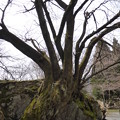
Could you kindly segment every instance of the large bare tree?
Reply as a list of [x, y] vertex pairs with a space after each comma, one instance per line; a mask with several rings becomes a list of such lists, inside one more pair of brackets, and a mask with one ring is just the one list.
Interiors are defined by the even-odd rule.
[[[120, 11], [111, 11], [109, 7], [109, 2], [114, 2], [111, 0], [104, 0], [96, 2], [98, 0], [69, 0], [68, 3], [61, 0], [36, 0], [30, 1], [33, 5], [29, 10], [27, 6], [28, 5], [24, 5], [25, 10], [23, 14], [26, 12], [34, 11], [35, 9], [39, 23], [38, 26], [42, 33], [43, 38], [40, 38], [44, 40], [48, 53], [40, 49], [34, 49], [26, 43], [15, 34], [11, 32], [4, 22], [5, 17], [5, 13], [8, 7], [15, 0], [8, 0], [7, 5], [3, 8], [1, 8], [2, 14], [0, 26], [1, 26], [0, 33], [0, 39], [2, 39], [9, 42], [24, 54], [30, 58], [39, 65], [40, 68], [44, 71], [45, 79], [44, 83], [39, 92], [40, 92], [39, 99], [33, 101], [30, 106], [26, 111], [26, 113], [23, 119], [48, 120], [48, 119], [53, 120], [53, 118], [56, 120], [56, 116], [64, 107], [67, 103], [71, 101], [73, 97], [79, 96], [79, 93], [82, 88], [84, 84], [90, 77], [88, 74], [92, 67], [92, 65], [86, 74], [84, 74], [86, 68], [90, 58], [93, 49], [97, 42], [103, 40], [102, 38], [111, 32], [116, 30], [120, 28]], [[55, 22], [53, 22], [52, 15], [56, 10], [59, 14], [59, 11], [61, 11], [62, 17], [58, 22], [60, 27], [54, 25]], [[52, 9], [52, 13], [49, 10], [50, 10], [49, 6], [54, 6], [54, 9]], [[100, 20], [103, 13], [104, 15], [104, 21]], [[35, 47], [34, 39], [30, 38], [29, 40], [31, 40]], [[77, 30], [77, 20], [80, 26], [78, 30]], [[56, 111], [50, 113], [51, 109]], [[42, 117], [46, 115], [50, 116], [44, 118]], [[31, 116], [30, 111], [34, 112]], [[110, 12], [110, 16], [108, 15], [108, 11]], [[34, 114], [37, 110], [37, 115]], [[76, 33], [77, 32], [77, 37], [75, 37]], [[50, 107], [48, 109], [44, 107]], [[49, 102], [49, 105], [46, 103]], [[32, 115], [35, 115], [33, 118]], [[40, 116], [36, 118], [36, 116]]]

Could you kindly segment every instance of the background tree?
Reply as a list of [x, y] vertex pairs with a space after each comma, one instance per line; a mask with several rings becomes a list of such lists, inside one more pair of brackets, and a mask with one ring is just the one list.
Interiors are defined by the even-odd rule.
[[[1, 70], [0, 77], [1, 75], [0, 79], [3, 80], [8, 80], [8, 78], [14, 79], [15, 79], [14, 76], [10, 70], [9, 70], [12, 66], [6, 64], [6, 62], [10, 61], [8, 62], [15, 60], [13, 58], [4, 51], [2, 46], [2, 42], [0, 42], [0, 72]], [[8, 76], [9, 76], [10, 77], [8, 77]]]
[[[65, 2], [61, 0], [48, 0], [42, 1], [44, 0], [40, 0], [28, 1], [33, 5], [29, 10], [25, 3], [24, 7], [26, 12], [34, 11], [35, 15], [37, 15], [38, 26], [40, 27], [40, 34], [41, 32], [43, 37], [39, 38], [44, 40], [47, 50], [47, 52], [41, 49], [37, 50], [27, 44], [19, 37], [9, 30], [9, 29], [5, 23], [5, 13], [10, 4], [15, 1], [11, 0], [8, 0], [6, 6], [3, 8], [1, 8], [2, 13], [0, 27], [1, 25], [0, 35], [0, 39], [2, 39], [9, 42], [24, 54], [30, 58], [37, 63], [39, 67], [43, 70], [45, 76], [45, 80], [43, 85], [40, 90], [40, 94], [39, 99], [33, 101], [30, 106], [35, 108], [35, 111], [30, 108], [26, 110], [26, 114], [22, 119], [47, 119], [47, 117], [43, 118], [47, 114], [49, 119], [57, 119], [56, 116], [57, 112], [60, 114], [60, 110], [65, 109], [65, 105], [71, 101], [73, 97], [74, 98], [78, 97], [80, 90], [84, 87], [85, 82], [91, 77], [84, 73], [91, 56], [93, 49], [97, 42], [102, 41], [105, 36], [111, 32], [116, 30], [116, 29], [120, 28], [120, 21], [119, 23], [120, 12], [116, 9], [113, 13], [109, 8], [109, 4], [113, 0], [104, 0], [100, 1], [94, 0], [86, 0], [82, 1], [78, 0], [72, 0], [68, 1], [69, 3]], [[61, 12], [62, 16], [58, 22], [59, 26], [56, 28], [52, 19], [49, 6], [54, 6], [52, 10], [57, 13]], [[100, 14], [104, 16], [102, 22], [99, 17]], [[77, 19], [80, 26], [81, 25], [78, 30], [77, 28], [78, 26]], [[29, 111], [32, 111], [33, 115], [29, 115]], [[50, 110], [56, 111], [50, 114]], [[42, 109], [48, 107], [50, 108], [44, 110]], [[38, 114], [33, 117], [36, 112], [36, 110]], [[27, 38], [33, 40], [35, 38]], [[76, 33], [77, 33], [77, 37], [75, 38]], [[109, 10], [110, 14], [107, 14]], [[49, 100], [49, 104], [45, 104], [48, 102]], [[90, 67], [89, 72], [92, 67]], [[44, 102], [42, 105], [43, 100]]]
[[44, 77], [44, 73], [43, 72], [35, 62], [31, 61], [29, 66], [32, 66], [30, 67], [29, 67], [27, 73], [29, 73], [29, 77], [27, 77], [31, 80], [32, 79], [33, 80], [37, 79], [38, 80], [46, 78]]
[[42, 73], [41, 69], [38, 69], [38, 67], [35, 63], [30, 61], [30, 63], [25, 64], [26, 62], [25, 57], [24, 59], [20, 59], [17, 57], [9, 55], [9, 54], [6, 49], [5, 47], [5, 43], [2, 41], [0, 41], [0, 72], [1, 70], [0, 75], [0, 80], [30, 80], [44, 78], [42, 74]]
[[[101, 100], [102, 97], [104, 103], [107, 103], [107, 107], [111, 107], [112, 104], [112, 107], [116, 108], [117, 105], [118, 107], [118, 103], [117, 98], [119, 101], [119, 84], [120, 82], [119, 77], [120, 71], [119, 73], [120, 63], [119, 58], [120, 58], [119, 54], [120, 50], [120, 44], [119, 44], [117, 39], [113, 38], [113, 43], [112, 45], [108, 44], [107, 45], [105, 41], [101, 42], [101, 40], [96, 46], [96, 48], [94, 58], [94, 62], [92, 63], [96, 63], [94, 65], [93, 74], [90, 75], [94, 75], [95, 73], [96, 75], [91, 79], [93, 91], [93, 92], [97, 99]], [[105, 69], [105, 71], [101, 71], [101, 70]], [[100, 72], [97, 74], [96, 73]], [[116, 102], [115, 100], [116, 98]], [[114, 102], [114, 106], [113, 104]]]
[[36, 63], [30, 60], [31, 61], [27, 60], [25, 59], [27, 58], [23, 58], [21, 59], [17, 57], [19, 56], [13, 56], [9, 55], [9, 54], [6, 49], [5, 46], [5, 44], [2, 40], [0, 43], [0, 72], [1, 70], [0, 76], [0, 80], [28, 80], [43, 79], [44, 77], [44, 75], [42, 71]]

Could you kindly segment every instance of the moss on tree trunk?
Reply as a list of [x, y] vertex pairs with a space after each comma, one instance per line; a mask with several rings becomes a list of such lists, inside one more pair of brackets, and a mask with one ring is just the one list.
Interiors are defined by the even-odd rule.
[[94, 104], [97, 105], [93, 98], [85, 96], [82, 94], [76, 97], [74, 96], [69, 96], [65, 95], [63, 91], [62, 92], [59, 86], [60, 85], [54, 85], [56, 86], [51, 86], [47, 88], [49, 89], [44, 89], [40, 94], [40, 95], [33, 99], [33, 100], [29, 106], [26, 109], [22, 118], [22, 120], [84, 120], [95, 120], [99, 117], [100, 118], [100, 111], [97, 113], [96, 111], [100, 110], [99, 107], [100, 106], [98, 106], [94, 108]]

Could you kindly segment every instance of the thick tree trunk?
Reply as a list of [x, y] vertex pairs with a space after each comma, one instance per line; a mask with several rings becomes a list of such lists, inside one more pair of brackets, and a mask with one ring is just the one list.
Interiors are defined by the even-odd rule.
[[[96, 120], [96, 119], [100, 113], [97, 114], [96, 110], [94, 110], [93, 106], [95, 105], [91, 105], [96, 102], [92, 99], [85, 98], [83, 94], [82, 94], [75, 96], [66, 93], [71, 93], [70, 92], [70, 89], [69, 91], [64, 87], [66, 87], [65, 85], [60, 82], [62, 81], [58, 81], [55, 83], [50, 85], [45, 89], [41, 87], [39, 91], [40, 91], [39, 95], [35, 98], [33, 100], [29, 106], [26, 109], [22, 118], [22, 120]], [[95, 108], [95, 109], [100, 107], [99, 106]], [[72, 94], [72, 89], [71, 92]]]

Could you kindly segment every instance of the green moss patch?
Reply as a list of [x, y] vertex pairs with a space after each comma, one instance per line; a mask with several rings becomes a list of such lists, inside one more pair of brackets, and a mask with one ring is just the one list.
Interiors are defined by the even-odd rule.
[[75, 102], [78, 106], [83, 112], [83, 114], [84, 114], [91, 117], [93, 120], [96, 120], [96, 111], [94, 111], [94, 109], [92, 105], [92, 103], [93, 105], [95, 101], [92, 97], [85, 95], [87, 94], [80, 93], [80, 97], [76, 99], [74, 99]]
[[23, 120], [47, 120], [45, 119], [49, 120], [53, 119], [51, 118], [54, 117], [56, 111], [55, 109], [57, 105], [58, 104], [60, 99], [59, 95], [60, 95], [59, 91], [56, 87], [56, 89], [50, 89], [52, 90], [47, 89], [43, 91], [41, 92], [43, 93], [40, 93], [39, 97], [33, 99], [33, 100], [30, 105], [29, 105], [25, 111], [23, 116], [22, 119]]

